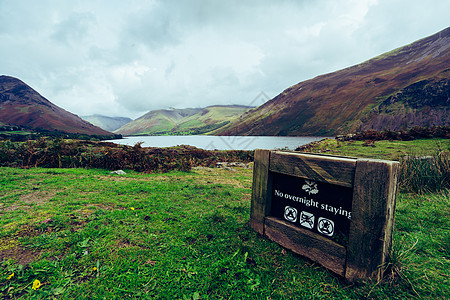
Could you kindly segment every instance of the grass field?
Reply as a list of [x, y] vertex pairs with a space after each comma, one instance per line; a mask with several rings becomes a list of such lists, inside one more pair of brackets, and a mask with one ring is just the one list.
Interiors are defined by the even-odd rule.
[[347, 141], [341, 142], [334, 139], [326, 139], [319, 142], [310, 144], [312, 146], [304, 150], [308, 151], [333, 155], [343, 155], [348, 156], [372, 158], [392, 160], [399, 160], [401, 157], [413, 155], [430, 155], [440, 151], [444, 151], [448, 153], [450, 150], [450, 139], [429, 139], [406, 141], [389, 141], [385, 140], [369, 142], [363, 141]]
[[[350, 284], [317, 264], [292, 253], [253, 232], [248, 226], [252, 176], [252, 170], [238, 168], [234, 171], [222, 169], [198, 168], [188, 172], [173, 172], [161, 174], [145, 174], [129, 171], [125, 176], [110, 175], [108, 170], [86, 169], [0, 168], [0, 298], [9, 299], [423, 299], [450, 299], [450, 237], [450, 203], [448, 190], [431, 193], [418, 194], [403, 192], [398, 195], [392, 259], [383, 282], [368, 281]], [[394, 151], [403, 151], [393, 144], [377, 145], [370, 150], [378, 149], [379, 153], [371, 156], [385, 157], [384, 148]], [[422, 152], [430, 151], [434, 141], [415, 141]], [[333, 154], [345, 148], [345, 144], [333, 149], [331, 143], [327, 147]], [[338, 154], [354, 155], [347, 151]]]

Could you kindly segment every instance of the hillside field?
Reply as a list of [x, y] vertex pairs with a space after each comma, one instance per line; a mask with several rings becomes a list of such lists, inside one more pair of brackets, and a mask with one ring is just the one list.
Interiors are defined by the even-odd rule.
[[[403, 188], [398, 194], [392, 258], [382, 282], [367, 281], [350, 284], [319, 265], [287, 250], [255, 233], [248, 225], [250, 210], [252, 170], [244, 168], [224, 169], [197, 167], [188, 172], [173, 171], [166, 173], [147, 174], [125, 170], [127, 175], [111, 175], [109, 170], [73, 168], [22, 168], [0, 167], [0, 298], [5, 299], [419, 299], [450, 299], [449, 269], [450, 265], [450, 203], [449, 190], [445, 188], [434, 192], [414, 193]], [[374, 146], [362, 146], [362, 142], [340, 142], [325, 140], [316, 150], [336, 155], [367, 156], [378, 158], [396, 158], [413, 153], [434, 154], [437, 150], [448, 153], [450, 144], [448, 139], [392, 142], [377, 141]]]

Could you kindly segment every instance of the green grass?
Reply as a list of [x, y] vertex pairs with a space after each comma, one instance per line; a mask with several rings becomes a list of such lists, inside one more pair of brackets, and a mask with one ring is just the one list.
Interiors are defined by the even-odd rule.
[[402, 280], [406, 280], [410, 285], [413, 295], [424, 298], [446, 299], [450, 297], [449, 279], [450, 261], [450, 194], [448, 190], [440, 193], [419, 195], [405, 194], [400, 194], [397, 203], [394, 237], [394, 260], [398, 261], [396, 270]]
[[28, 135], [32, 133], [31, 131], [0, 131], [0, 134], [11, 135], [9, 134], [20, 135]]
[[446, 188], [450, 190], [450, 164], [449, 153], [440, 149], [436, 149], [434, 152], [426, 153], [432, 155], [424, 155], [421, 153], [414, 155], [404, 157], [400, 159], [401, 168], [400, 187], [404, 190], [419, 193], [440, 191]]
[[450, 151], [450, 139], [438, 139], [422, 139], [410, 141], [389, 141], [383, 140], [370, 143], [363, 141], [338, 141], [334, 139], [326, 139], [315, 144], [309, 149], [307, 151], [311, 152], [357, 157], [373, 158], [391, 160], [398, 160], [402, 157], [420, 153], [424, 155], [435, 153], [437, 150]]
[[433, 192], [450, 188], [450, 139], [425, 139], [410, 141], [388, 141], [384, 140], [378, 141], [341, 141], [326, 139], [321, 141], [312, 143], [298, 150], [308, 152], [323, 153], [354, 157], [373, 158], [399, 161], [401, 165], [401, 175], [399, 179], [399, 185], [402, 191], [411, 191], [419, 193], [426, 192]]
[[[255, 233], [248, 225], [250, 210], [252, 171], [238, 168], [235, 172], [221, 169], [198, 168], [190, 172], [174, 172], [162, 174], [143, 174], [129, 171], [125, 176], [110, 175], [107, 170], [85, 169], [0, 168], [0, 260], [0, 298], [10, 299], [256, 299], [449, 299], [450, 219], [449, 191], [420, 194], [399, 193], [397, 204], [392, 261], [385, 279], [379, 283], [371, 281], [350, 284], [319, 265], [289, 251]], [[43, 285], [38, 289], [33, 291], [32, 284], [37, 278]]]
[[189, 120], [180, 124], [180, 126], [178, 130], [186, 130], [195, 127], [200, 127], [205, 125], [206, 124], [196, 119], [191, 119], [193, 120]]

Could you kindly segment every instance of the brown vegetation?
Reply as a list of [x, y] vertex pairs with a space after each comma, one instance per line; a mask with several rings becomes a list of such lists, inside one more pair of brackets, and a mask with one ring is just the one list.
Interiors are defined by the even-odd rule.
[[356, 131], [374, 129], [404, 130], [417, 126], [448, 126], [450, 122], [450, 115], [448, 111], [450, 58], [450, 27], [436, 34], [354, 66], [298, 83], [285, 90], [277, 96], [263, 105], [242, 115], [240, 119], [229, 124], [219, 130], [216, 134], [221, 135], [276, 135], [303, 136], [307, 135], [326, 136], [351, 133]]
[[0, 141], [0, 166], [19, 167], [25, 168], [32, 167], [65, 168], [101, 168], [111, 170], [126, 169], [149, 173], [154, 172], [164, 172], [173, 170], [188, 171], [195, 166], [215, 166], [217, 162], [229, 162], [238, 161], [247, 163], [253, 161], [253, 152], [232, 150], [228, 151], [209, 151], [185, 145], [168, 148], [143, 148], [139, 142], [134, 146], [118, 145], [113, 143], [71, 140], [41, 138], [36, 141], [29, 141], [22, 143], [17, 143], [9, 141]]
[[372, 130], [368, 130], [359, 132], [354, 134], [342, 135], [336, 137], [337, 141], [362, 140], [367, 141], [390, 140], [413, 140], [417, 139], [438, 138], [450, 138], [450, 126], [435, 126], [433, 127], [414, 127], [408, 130], [397, 131], [387, 130], [380, 131]]
[[8, 76], [0, 76], [0, 123], [29, 127], [30, 128], [52, 131], [56, 130], [61, 132], [83, 134], [90, 135], [111, 136], [111, 133], [93, 125], [77, 116], [57, 106], [42, 96], [32, 88], [20, 80], [16, 78]]

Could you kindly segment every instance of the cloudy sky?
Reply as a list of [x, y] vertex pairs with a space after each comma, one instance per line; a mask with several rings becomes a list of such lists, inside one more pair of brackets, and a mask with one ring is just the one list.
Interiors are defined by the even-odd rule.
[[0, 74], [19, 78], [57, 105], [79, 115], [98, 114], [136, 118], [150, 110], [171, 108], [202, 107], [214, 104], [261, 104], [266, 96], [272, 98], [290, 86], [304, 80], [356, 64], [375, 56], [433, 34], [449, 26], [450, 0], [280, 0], [276, 1], [262, 0], [177, 0], [0, 0]]

